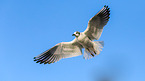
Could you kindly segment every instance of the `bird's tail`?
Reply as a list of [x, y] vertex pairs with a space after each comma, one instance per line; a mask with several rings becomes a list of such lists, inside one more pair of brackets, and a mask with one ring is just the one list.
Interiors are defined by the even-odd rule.
[[104, 46], [104, 41], [96, 41], [92, 42], [94, 43], [94, 48], [95, 50], [97, 55], [101, 54], [100, 53], [100, 51], [102, 51], [102, 49]]
[[[101, 54], [100, 53], [100, 51], [102, 51], [103, 46], [104, 48], [104, 41], [93, 41], [93, 46], [94, 48], [90, 51], [95, 52], [94, 56], [97, 55]], [[88, 50], [85, 50], [84, 53], [84, 58], [87, 59], [88, 59], [93, 57]]]

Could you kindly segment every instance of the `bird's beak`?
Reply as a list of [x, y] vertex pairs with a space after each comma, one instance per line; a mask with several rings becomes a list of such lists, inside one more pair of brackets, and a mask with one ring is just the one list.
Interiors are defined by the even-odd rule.
[[72, 34], [72, 36], [75, 36], [75, 34]]

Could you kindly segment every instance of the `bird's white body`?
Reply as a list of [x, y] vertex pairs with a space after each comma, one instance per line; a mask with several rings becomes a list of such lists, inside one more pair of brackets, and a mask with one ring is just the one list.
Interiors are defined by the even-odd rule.
[[79, 34], [81, 35], [77, 38], [76, 37], [77, 41], [78, 42], [85, 48], [89, 47], [87, 46], [92, 46], [92, 42], [83, 32]]

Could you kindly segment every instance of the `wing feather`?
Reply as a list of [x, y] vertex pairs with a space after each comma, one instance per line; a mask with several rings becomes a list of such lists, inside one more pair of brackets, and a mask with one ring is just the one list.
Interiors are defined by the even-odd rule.
[[77, 42], [75, 38], [73, 41], [69, 42], [63, 42], [56, 45], [50, 49], [35, 57], [34, 58], [34, 62], [35, 60], [37, 64], [38, 63], [43, 64], [41, 63], [47, 64], [48, 62], [48, 64], [56, 62], [63, 58], [68, 58], [77, 56], [82, 55], [82, 52], [81, 47]]
[[100, 37], [102, 33], [103, 29], [103, 28], [107, 23], [108, 22], [110, 17], [109, 18], [110, 13], [110, 9], [109, 11], [110, 7], [109, 9], [108, 6], [105, 5], [96, 15], [89, 20], [87, 29], [83, 32], [92, 40], [96, 39], [97, 41]]

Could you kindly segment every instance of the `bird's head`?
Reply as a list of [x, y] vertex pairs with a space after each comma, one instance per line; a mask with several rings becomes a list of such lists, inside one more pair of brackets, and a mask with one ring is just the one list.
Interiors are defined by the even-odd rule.
[[71, 35], [74, 36], [78, 38], [80, 36], [80, 32], [76, 31], [75, 33], [74, 31], [74, 34]]

